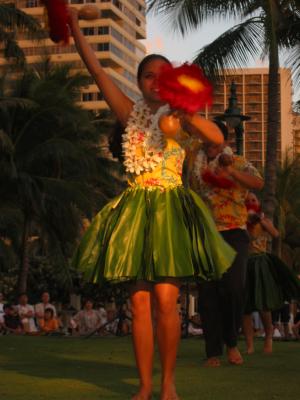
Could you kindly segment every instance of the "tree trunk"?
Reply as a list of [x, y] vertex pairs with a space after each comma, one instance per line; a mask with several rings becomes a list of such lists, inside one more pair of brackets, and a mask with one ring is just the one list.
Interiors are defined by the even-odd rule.
[[268, 94], [268, 105], [267, 142], [265, 172], [265, 185], [263, 206], [265, 214], [272, 220], [273, 220], [276, 205], [276, 199], [275, 194], [276, 192], [277, 154], [278, 132], [280, 127], [279, 110], [279, 55], [276, 28], [277, 25], [276, 20], [276, 12], [272, 13], [272, 6], [270, 19], [273, 21], [270, 23], [271, 27], [269, 34], [270, 45], [269, 54], [269, 71]]
[[27, 217], [25, 215], [24, 222], [24, 226], [22, 240], [21, 248], [20, 267], [19, 275], [18, 280], [18, 294], [23, 293], [27, 291], [27, 284], [29, 269], [28, 247], [28, 242], [29, 230], [30, 224]]

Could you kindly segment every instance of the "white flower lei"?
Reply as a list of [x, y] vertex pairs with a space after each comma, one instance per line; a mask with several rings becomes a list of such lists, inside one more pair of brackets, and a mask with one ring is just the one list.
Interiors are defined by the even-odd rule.
[[[142, 172], [149, 172], [154, 170], [158, 164], [162, 163], [163, 151], [165, 144], [165, 138], [158, 126], [158, 121], [161, 115], [165, 114], [170, 110], [168, 105], [161, 106], [155, 114], [151, 113], [150, 109], [143, 99], [140, 99], [134, 104], [132, 113], [129, 118], [127, 126], [123, 135], [122, 147], [125, 160], [124, 165], [127, 172], [134, 173], [138, 175]], [[136, 149], [141, 148], [142, 152], [140, 154]]]
[[208, 162], [208, 161], [207, 157], [205, 153], [201, 148], [199, 151], [195, 159], [195, 161], [193, 171], [194, 176], [196, 177], [199, 184], [202, 185], [203, 181], [202, 176], [203, 171], [207, 169], [208, 168], [213, 171], [215, 171], [219, 164], [218, 163], [219, 157], [223, 154], [229, 155], [231, 156], [234, 154], [232, 150], [229, 146], [225, 146], [227, 147], [224, 147], [223, 151], [216, 156], [216, 158]]

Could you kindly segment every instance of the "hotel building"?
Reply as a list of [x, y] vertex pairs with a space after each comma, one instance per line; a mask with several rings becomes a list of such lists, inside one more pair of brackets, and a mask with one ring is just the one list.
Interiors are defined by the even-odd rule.
[[[67, 0], [71, 6], [79, 9], [85, 5], [93, 5], [99, 8], [99, 18], [91, 21], [81, 20], [80, 25], [84, 34], [94, 50], [97, 57], [107, 72], [124, 92], [133, 99], [139, 97], [139, 91], [136, 84], [136, 69], [139, 62], [145, 55], [145, 46], [139, 41], [146, 38], [145, 17], [145, 0]], [[47, 37], [39, 42], [33, 42], [24, 35], [18, 34], [18, 43], [25, 53], [28, 65], [38, 65], [47, 55], [54, 64], [70, 64], [73, 72], [87, 72], [85, 67], [78, 54], [71, 37], [69, 45], [59, 45], [54, 43]], [[81, 104], [85, 109], [98, 110], [107, 108], [101, 93], [91, 77], [89, 86], [82, 90]], [[40, 0], [14, 0], [15, 6], [40, 20], [44, 27], [46, 22], [44, 6]], [[0, 65], [7, 62], [0, 57]]]
[[300, 157], [300, 114], [298, 113], [294, 113], [293, 116], [293, 143], [294, 157]]
[[[217, 84], [214, 91], [214, 103], [210, 110], [206, 110], [206, 115], [209, 119], [221, 114], [229, 107], [230, 87], [233, 80], [236, 85], [237, 102], [242, 114], [252, 118], [248, 121], [244, 122], [244, 139], [243, 148], [245, 157], [254, 164], [257, 168], [262, 169], [264, 165], [266, 157], [267, 123], [267, 105], [268, 83], [268, 68], [249, 68], [241, 70], [228, 71], [226, 76], [222, 82]], [[280, 117], [279, 135], [277, 153], [278, 161], [281, 161], [286, 150], [292, 150], [293, 146], [293, 125], [292, 102], [292, 84], [290, 70], [285, 68], [280, 68], [279, 73], [279, 84], [278, 89], [280, 96], [280, 105], [279, 109]], [[234, 148], [235, 144], [234, 132], [230, 131], [230, 142]]]

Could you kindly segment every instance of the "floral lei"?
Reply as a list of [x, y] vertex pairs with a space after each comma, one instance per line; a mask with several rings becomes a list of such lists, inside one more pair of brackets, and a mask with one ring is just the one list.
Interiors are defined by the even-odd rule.
[[199, 150], [195, 159], [195, 161], [193, 171], [194, 176], [196, 177], [198, 182], [200, 186], [203, 184], [203, 172], [207, 170], [208, 169], [212, 171], [216, 170], [219, 164], [218, 162], [221, 155], [224, 154], [232, 156], [234, 154], [232, 150], [229, 146], [226, 146], [221, 153], [218, 154], [216, 158], [210, 161], [209, 162], [205, 153], [202, 149]]
[[124, 157], [124, 165], [127, 172], [134, 173], [138, 175], [143, 172], [148, 172], [152, 171], [162, 162], [163, 152], [165, 145], [165, 138], [158, 126], [158, 121], [161, 116], [169, 111], [169, 106], [167, 105], [162, 106], [155, 114], [152, 114], [150, 109], [143, 99], [140, 99], [134, 104], [132, 112], [129, 118], [127, 126], [123, 135], [123, 140], [122, 145]]

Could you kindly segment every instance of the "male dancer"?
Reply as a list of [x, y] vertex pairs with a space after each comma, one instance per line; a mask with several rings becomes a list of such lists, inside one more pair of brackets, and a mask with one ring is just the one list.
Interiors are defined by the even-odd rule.
[[211, 210], [218, 229], [224, 238], [237, 252], [235, 260], [228, 272], [224, 274], [220, 281], [209, 281], [201, 282], [200, 287], [199, 299], [200, 311], [203, 325], [207, 359], [205, 365], [213, 367], [221, 366], [219, 357], [223, 354], [223, 346], [226, 345], [228, 361], [232, 364], [239, 365], [243, 363], [243, 359], [237, 347], [237, 339], [243, 316], [245, 276], [249, 238], [246, 230], [247, 212], [245, 201], [249, 189], [254, 190], [260, 190], [263, 186], [263, 181], [257, 170], [241, 156], [234, 155], [232, 151], [226, 142], [228, 134], [227, 128], [224, 124], [217, 122], [224, 135], [225, 142], [221, 145], [209, 144], [200, 145], [189, 155], [190, 184], [193, 189], [200, 194]]

